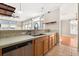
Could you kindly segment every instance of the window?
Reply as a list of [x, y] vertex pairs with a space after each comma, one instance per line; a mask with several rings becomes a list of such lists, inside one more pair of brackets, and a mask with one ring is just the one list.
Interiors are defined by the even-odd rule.
[[1, 27], [0, 28], [0, 29], [5, 30], [17, 29], [16, 28], [16, 21], [4, 20], [0, 20]]
[[41, 19], [39, 18], [41, 17], [37, 17], [32, 19], [31, 19], [24, 22], [23, 25], [23, 29], [30, 30], [30, 29], [34, 29], [35, 24], [37, 23], [38, 25], [38, 29], [43, 29], [45, 26], [45, 24], [43, 24]]
[[78, 24], [76, 20], [72, 20], [71, 22], [70, 20], [70, 33], [73, 34], [78, 34]]

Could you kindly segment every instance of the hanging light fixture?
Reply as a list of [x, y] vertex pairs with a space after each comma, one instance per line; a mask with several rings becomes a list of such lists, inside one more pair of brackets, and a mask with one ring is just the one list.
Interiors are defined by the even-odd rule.
[[16, 12], [18, 13], [13, 13], [12, 16], [14, 18], [20, 18], [21, 14], [23, 13], [22, 8], [21, 2], [19, 5], [19, 11]]
[[21, 2], [20, 4], [20, 9], [19, 7], [20, 11], [19, 9], [18, 14], [22, 14], [23, 13], [22, 8]]

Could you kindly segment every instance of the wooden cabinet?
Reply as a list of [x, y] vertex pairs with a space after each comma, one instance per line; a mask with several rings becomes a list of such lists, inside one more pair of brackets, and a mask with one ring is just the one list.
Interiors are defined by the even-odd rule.
[[50, 35], [50, 39], [48, 40], [50, 40], [49, 42], [50, 46], [49, 44], [49, 49], [53, 47], [55, 44], [55, 34], [51, 34], [53, 35]]
[[54, 46], [59, 42], [58, 34], [57, 33], [53, 33], [53, 34], [49, 36], [49, 49], [50, 49]]
[[49, 36], [49, 49], [51, 49], [53, 44], [52, 43], [53, 41], [51, 36]]
[[9, 5], [2, 3], [0, 3], [0, 9], [2, 9], [12, 11], [14, 12], [15, 9], [16, 8]]
[[13, 12], [7, 11], [6, 11], [5, 15], [10, 16], [14, 13]]
[[42, 56], [43, 54], [43, 37], [39, 37], [41, 38], [37, 38], [35, 41], [35, 56]]
[[36, 56], [41, 56], [45, 54], [48, 50], [48, 36], [42, 36], [44, 37], [40, 37], [33, 41], [33, 54]]
[[24, 56], [24, 47], [19, 47], [21, 48], [16, 49], [16, 56]]
[[15, 9], [16, 8], [9, 5], [2, 3], [0, 3], [0, 14], [3, 15], [8, 16], [12, 16], [13, 12], [14, 14]]
[[38, 56], [40, 56], [46, 54], [48, 51], [49, 50], [54, 46], [57, 44], [57, 37], [56, 39], [57, 34], [55, 33], [54, 33], [50, 36], [43, 36], [38, 38], [34, 40], [33, 41], [33, 55]]
[[24, 46], [24, 56], [33, 56], [32, 47], [32, 46], [29, 42], [28, 46]]
[[0, 14], [2, 15], [11, 16], [13, 12], [8, 11], [1, 9], [0, 10]]
[[[53, 33], [52, 35], [49, 36], [42, 36], [35, 39], [31, 41], [25, 42], [20, 44], [17, 44], [18, 45], [11, 46], [3, 49], [3, 50], [0, 50], [0, 55], [3, 55], [3, 56], [42, 56], [44, 55], [54, 46], [58, 43], [57, 33]], [[2, 51], [3, 51], [3, 52]], [[3, 53], [3, 54], [2, 54]]]
[[48, 42], [49, 44], [48, 40], [48, 36], [45, 36], [44, 39], [44, 55], [47, 51], [48, 53]]
[[2, 56], [2, 49], [0, 49], [0, 56]]
[[52, 41], [51, 43], [52, 40], [50, 36], [49, 37], [49, 41], [48, 39], [49, 43], [49, 47], [48, 45], [49, 49], [49, 51], [52, 47]]

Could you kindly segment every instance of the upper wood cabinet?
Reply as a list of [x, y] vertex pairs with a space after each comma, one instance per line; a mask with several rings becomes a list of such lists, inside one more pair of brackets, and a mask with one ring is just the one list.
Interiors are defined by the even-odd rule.
[[3, 3], [0, 3], [0, 14], [3, 15], [8, 16], [12, 16], [12, 13], [14, 13], [15, 9], [16, 8]]
[[72, 19], [76, 19], [78, 11], [78, 7], [77, 4], [73, 3], [69, 4], [65, 3], [67, 4], [62, 4], [60, 8], [60, 18], [61, 20]]
[[0, 9], [8, 10], [9, 11], [14, 12], [15, 9], [16, 8], [9, 5], [2, 3], [0, 3]]

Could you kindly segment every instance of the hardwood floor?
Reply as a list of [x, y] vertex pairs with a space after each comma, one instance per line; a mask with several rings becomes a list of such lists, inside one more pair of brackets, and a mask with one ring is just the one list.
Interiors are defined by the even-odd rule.
[[78, 56], [79, 54], [76, 48], [72, 48], [68, 46], [62, 45], [58, 45], [56, 46], [49, 51], [45, 56]]

